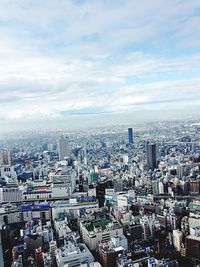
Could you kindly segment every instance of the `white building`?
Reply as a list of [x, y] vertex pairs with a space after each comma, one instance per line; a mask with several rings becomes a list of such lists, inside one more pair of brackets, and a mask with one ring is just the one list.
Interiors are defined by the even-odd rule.
[[5, 203], [5, 202], [9, 203], [10, 201], [10, 203], [15, 202], [21, 202], [22, 200], [22, 191], [19, 190], [18, 186], [14, 187], [6, 187], [0, 188], [0, 203]]
[[27, 186], [21, 187], [21, 189], [23, 193], [23, 199], [26, 200], [44, 200], [52, 198], [52, 190], [51, 186], [47, 185], [38, 185], [36, 186], [32, 184], [30, 184]]
[[123, 155], [123, 162], [124, 164], [128, 164], [129, 160], [129, 159], [128, 155]]
[[111, 241], [115, 247], [121, 247], [125, 250], [129, 249], [128, 248], [128, 243], [127, 239], [124, 235], [120, 235], [120, 236], [111, 237]]
[[153, 216], [144, 216], [141, 218], [140, 219], [140, 223], [143, 229], [143, 239], [146, 240], [153, 239], [154, 237], [155, 228], [159, 225], [159, 224], [155, 217], [155, 214], [151, 215]]
[[57, 245], [56, 241], [51, 240], [53, 241], [49, 242], [50, 251], [52, 259], [55, 259], [56, 257], [57, 249]]
[[189, 227], [192, 228], [199, 226], [200, 226], [200, 214], [192, 213], [190, 213], [189, 216]]
[[195, 227], [191, 228], [190, 229], [190, 234], [194, 236], [200, 236], [200, 226]]
[[61, 136], [59, 140], [58, 141], [58, 146], [59, 156], [59, 160], [65, 160], [63, 159], [68, 158], [70, 153], [69, 148], [69, 140], [67, 136]]
[[90, 263], [94, 262], [94, 258], [89, 250], [86, 245], [82, 243], [78, 244], [77, 244], [70, 241], [66, 242], [64, 246], [56, 250], [56, 258], [57, 266], [60, 267], [66, 267], [64, 266], [72, 267], [81, 266], [82, 263], [86, 263], [90, 264]]
[[124, 194], [122, 195], [118, 195], [117, 198], [117, 202], [118, 208], [128, 207], [128, 196]]
[[[98, 220], [100, 221], [96, 221], [96, 225], [91, 225], [91, 221], [86, 221], [80, 222], [80, 231], [82, 238], [84, 242], [89, 248], [91, 250], [95, 250], [97, 247], [99, 242], [106, 242], [110, 240], [111, 238], [119, 235], [119, 236], [123, 235], [123, 229], [121, 225], [116, 221], [114, 222], [110, 221], [106, 226], [106, 224], [104, 220]], [[103, 225], [103, 226], [100, 225], [104, 224]]]
[[179, 230], [173, 230], [173, 242], [174, 246], [176, 249], [176, 250], [180, 252], [181, 248], [182, 241], [183, 235], [181, 231]]
[[76, 180], [75, 173], [72, 169], [72, 168], [67, 167], [69, 168], [62, 168], [62, 169], [57, 171], [52, 178], [53, 185], [52, 186], [52, 197], [64, 197], [71, 196], [75, 189], [76, 184]]
[[54, 221], [54, 225], [57, 235], [59, 239], [63, 239], [66, 235], [72, 232], [68, 225], [67, 220], [64, 220], [60, 221]]

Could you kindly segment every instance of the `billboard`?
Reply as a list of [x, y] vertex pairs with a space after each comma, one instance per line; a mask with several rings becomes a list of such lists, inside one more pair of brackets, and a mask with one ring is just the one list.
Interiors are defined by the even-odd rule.
[[96, 197], [94, 196], [91, 197], [89, 196], [85, 197], [79, 197], [75, 200], [77, 200], [77, 203], [92, 202], [96, 202]]
[[46, 210], [50, 208], [50, 204], [46, 203], [48, 204], [31, 205], [30, 204], [24, 205], [23, 204], [20, 208], [21, 211], [25, 211], [40, 210]]

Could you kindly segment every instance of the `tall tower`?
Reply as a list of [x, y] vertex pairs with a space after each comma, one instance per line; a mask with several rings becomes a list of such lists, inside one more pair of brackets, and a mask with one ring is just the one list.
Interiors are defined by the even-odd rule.
[[58, 141], [59, 158], [59, 160], [63, 160], [67, 157], [69, 157], [69, 141], [67, 136], [61, 136], [59, 140]]
[[128, 128], [128, 138], [129, 144], [133, 144], [133, 129], [132, 128]]
[[147, 144], [147, 165], [148, 169], [154, 170], [157, 166], [156, 151], [156, 144], [150, 144], [148, 141]]
[[84, 143], [84, 147], [83, 151], [84, 157], [84, 164], [88, 165], [87, 164], [87, 150], [86, 143]]

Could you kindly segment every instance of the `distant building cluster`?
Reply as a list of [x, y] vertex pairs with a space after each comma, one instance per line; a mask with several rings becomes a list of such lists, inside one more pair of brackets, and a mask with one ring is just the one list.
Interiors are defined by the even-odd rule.
[[86, 131], [66, 132], [51, 132], [47, 134], [31, 134], [23, 138], [11, 137], [0, 141], [0, 255], [0, 266], [23, 267], [27, 266], [44, 267], [125, 267], [198, 266], [200, 262], [200, 132], [195, 124], [179, 122], [169, 124], [164, 122], [146, 127], [138, 126], [134, 129], [125, 127], [96, 129]]

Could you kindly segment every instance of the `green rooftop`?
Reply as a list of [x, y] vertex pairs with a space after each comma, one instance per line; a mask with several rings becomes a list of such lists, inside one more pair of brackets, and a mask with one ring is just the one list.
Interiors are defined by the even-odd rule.
[[91, 222], [92, 223], [86, 226], [86, 227], [88, 231], [93, 231], [94, 229], [94, 228], [98, 227], [102, 229], [103, 230], [105, 230], [107, 225], [112, 222], [111, 220], [107, 219], [102, 219], [97, 221]]

